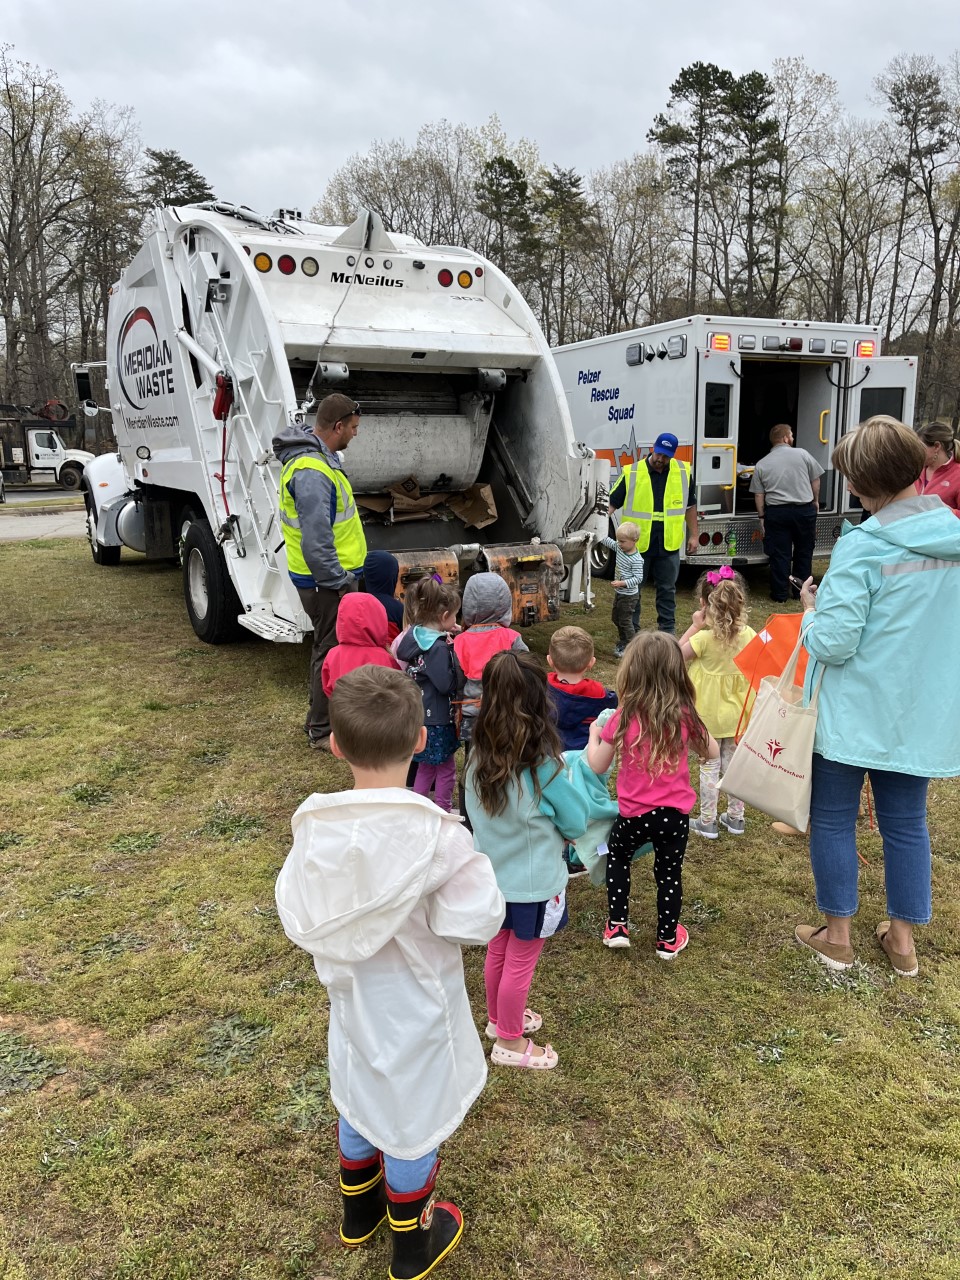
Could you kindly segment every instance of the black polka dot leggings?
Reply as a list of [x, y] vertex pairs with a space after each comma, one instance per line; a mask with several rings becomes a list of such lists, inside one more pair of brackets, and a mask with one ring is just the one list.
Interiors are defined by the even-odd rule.
[[638, 817], [619, 817], [615, 820], [608, 841], [606, 880], [608, 897], [608, 916], [611, 922], [628, 923], [632, 857], [636, 850], [649, 841], [654, 847], [654, 875], [657, 887], [658, 941], [674, 942], [682, 901], [682, 866], [689, 833], [689, 816], [674, 808], [665, 806], [653, 809]]

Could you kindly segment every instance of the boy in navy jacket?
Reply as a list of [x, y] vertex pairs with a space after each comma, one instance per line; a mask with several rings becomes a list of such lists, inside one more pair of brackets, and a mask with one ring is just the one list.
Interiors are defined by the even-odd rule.
[[556, 713], [557, 724], [564, 750], [580, 750], [586, 748], [591, 724], [603, 709], [617, 707], [617, 695], [598, 681], [586, 677], [596, 661], [592, 636], [577, 626], [564, 626], [555, 631], [550, 640], [548, 655], [548, 685]]

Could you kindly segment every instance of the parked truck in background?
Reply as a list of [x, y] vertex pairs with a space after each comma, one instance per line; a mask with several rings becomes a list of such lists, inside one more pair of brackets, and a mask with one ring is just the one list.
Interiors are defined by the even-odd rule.
[[[288, 574], [278, 508], [279, 465], [270, 448], [273, 437], [292, 425], [310, 429], [317, 402], [332, 390], [345, 392], [362, 406], [360, 433], [348, 452], [347, 470], [371, 548], [389, 549], [401, 560], [401, 582], [428, 572], [461, 582], [477, 569], [496, 569], [512, 584], [515, 621], [529, 623], [558, 616], [560, 598], [590, 601], [589, 551], [593, 532], [606, 530], [606, 465], [575, 443], [566, 401], [546, 340], [521, 294], [494, 265], [465, 249], [426, 246], [411, 237], [386, 232], [377, 215], [363, 211], [349, 228], [314, 225], [287, 211], [263, 217], [243, 207], [213, 204], [157, 210], [152, 231], [110, 295], [106, 379], [117, 450], [88, 464], [84, 486], [91, 551], [99, 564], [117, 564], [123, 545], [155, 559], [181, 558], [187, 610], [198, 637], [213, 644], [230, 637], [239, 625], [271, 640], [296, 642], [313, 632]], [[86, 365], [75, 370], [85, 411], [95, 412]]]
[[61, 436], [56, 422], [49, 417], [41, 417], [36, 411], [0, 403], [0, 502], [5, 502], [7, 486], [39, 484], [57, 484], [70, 492], [81, 489], [84, 468], [94, 457], [93, 453], [67, 447]]
[[[908, 424], [912, 422], [917, 372], [916, 357], [881, 356], [878, 327], [755, 318], [695, 316], [557, 348], [554, 353], [577, 438], [611, 464], [611, 489], [624, 466], [646, 455], [659, 432], [673, 432], [681, 443], [676, 456], [693, 464], [700, 531], [698, 562], [745, 564], [764, 560], [759, 524], [749, 486], [755, 463], [770, 450], [769, 431], [783, 422], [793, 427], [796, 445], [805, 449], [825, 468], [820, 489], [816, 555], [830, 555], [844, 515], [859, 506], [829, 462], [840, 436], [874, 414], [888, 414]], [[613, 561], [600, 546], [594, 552], [594, 573], [611, 573]]]

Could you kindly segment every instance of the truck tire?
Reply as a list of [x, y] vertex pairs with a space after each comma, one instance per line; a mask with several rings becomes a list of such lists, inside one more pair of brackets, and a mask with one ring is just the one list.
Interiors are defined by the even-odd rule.
[[[612, 550], [597, 543], [593, 543], [590, 553], [591, 563], [591, 576], [612, 581], [615, 573], [615, 552]], [[611, 521], [607, 530], [610, 537], [615, 537], [616, 529]]]
[[88, 492], [84, 490], [84, 499], [86, 511], [86, 532], [93, 560], [97, 565], [105, 567], [114, 567], [120, 563], [121, 553], [121, 546], [101, 546], [97, 540], [97, 519], [93, 502]]
[[227, 569], [223, 553], [206, 521], [198, 520], [190, 525], [184, 537], [182, 563], [184, 599], [191, 624], [198, 638], [209, 644], [227, 643], [238, 638], [243, 632], [236, 618], [243, 610]]
[[64, 489], [73, 492], [79, 491], [82, 485], [83, 477], [83, 473], [77, 466], [65, 466], [60, 470], [59, 483]]

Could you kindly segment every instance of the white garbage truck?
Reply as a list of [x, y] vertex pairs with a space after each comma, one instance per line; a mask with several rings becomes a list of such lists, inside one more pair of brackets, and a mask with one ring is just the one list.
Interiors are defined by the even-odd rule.
[[[769, 429], [782, 422], [792, 426], [796, 445], [807, 450], [825, 469], [820, 489], [816, 555], [830, 555], [843, 515], [859, 507], [829, 461], [840, 436], [874, 414], [888, 414], [910, 425], [913, 415], [917, 369], [916, 357], [881, 356], [878, 327], [761, 318], [717, 317], [700, 315], [557, 348], [554, 353], [577, 437], [611, 465], [611, 489], [624, 466], [646, 455], [658, 433], [669, 431], [679, 438], [677, 457], [693, 464], [700, 529], [698, 562], [746, 564], [765, 560], [750, 482], [754, 464], [770, 450]], [[598, 546], [592, 563], [595, 574], [611, 573], [613, 560]]]
[[[309, 223], [292, 210], [261, 217], [245, 206], [214, 204], [156, 210], [153, 229], [113, 290], [109, 301], [106, 387], [117, 450], [88, 464], [84, 482], [89, 542], [97, 564], [117, 565], [124, 545], [153, 559], [181, 561], [187, 612], [198, 637], [212, 644], [231, 639], [241, 626], [269, 640], [296, 642], [313, 633], [288, 573], [278, 507], [279, 468], [270, 441], [293, 426], [311, 430], [316, 404], [332, 390], [346, 392], [362, 406], [361, 428], [345, 462], [370, 546], [397, 554], [403, 583], [426, 572], [462, 582], [475, 570], [496, 569], [511, 583], [515, 620], [523, 625], [558, 617], [560, 598], [590, 603], [590, 547], [594, 532], [605, 530], [608, 466], [575, 442], [567, 405], [545, 337], [519, 291], [493, 264], [465, 249], [433, 246], [385, 230], [380, 218], [366, 210], [347, 228]], [[97, 412], [89, 365], [75, 367], [78, 395], [87, 413]]]

